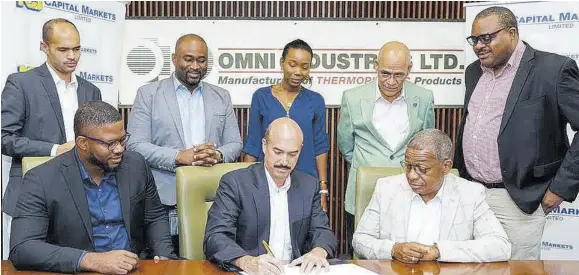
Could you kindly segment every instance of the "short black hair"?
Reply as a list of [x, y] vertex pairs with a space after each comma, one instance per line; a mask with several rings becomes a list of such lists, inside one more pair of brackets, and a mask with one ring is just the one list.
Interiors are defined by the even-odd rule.
[[67, 23], [72, 25], [79, 34], [77, 27], [71, 21], [61, 18], [55, 18], [45, 22], [42, 28], [42, 38], [44, 42], [48, 44], [50, 41], [51, 37], [53, 33], [54, 25], [58, 23]]
[[93, 126], [100, 126], [114, 123], [118, 122], [122, 120], [120, 113], [111, 105], [103, 101], [89, 101], [80, 106], [76, 112], [74, 118], [74, 133], [76, 137], [83, 135], [83, 131], [86, 127]]
[[476, 15], [474, 21], [494, 15], [498, 16], [500, 23], [505, 27], [514, 27], [518, 31], [518, 26], [517, 22], [516, 17], [510, 9], [503, 7], [496, 6], [492, 6], [483, 10]]
[[310, 54], [313, 59], [313, 51], [309, 44], [304, 41], [300, 39], [297, 39], [292, 41], [285, 45], [285, 46], [282, 53], [282, 61], [283, 59], [284, 61], [287, 56], [289, 49], [300, 49], [305, 50], [310, 53]]

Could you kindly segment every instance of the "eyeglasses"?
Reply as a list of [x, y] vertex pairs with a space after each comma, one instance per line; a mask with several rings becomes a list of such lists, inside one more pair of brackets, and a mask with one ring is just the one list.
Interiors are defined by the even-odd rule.
[[124, 147], [126, 144], [126, 143], [130, 137], [130, 135], [131, 134], [127, 133], [121, 138], [116, 140], [110, 141], [105, 141], [95, 138], [83, 135], [80, 135], [90, 140], [101, 143], [102, 144], [107, 146], [108, 150], [112, 152], [118, 145], [120, 145]]
[[400, 162], [402, 168], [408, 173], [409, 172], [412, 170], [418, 174], [420, 175], [424, 175], [430, 171], [436, 164], [433, 165], [429, 167], [425, 167], [420, 165], [413, 165], [403, 161]]
[[512, 28], [510, 27], [512, 26], [507, 26], [492, 33], [484, 34], [477, 36], [470, 36], [466, 38], [467, 42], [472, 46], [473, 46], [477, 45], [479, 41], [484, 44], [488, 44], [495, 38], [498, 33], [506, 29]]
[[390, 72], [385, 70], [381, 70], [380, 73], [382, 77], [386, 79], [390, 79], [392, 77], [398, 82], [405, 80], [408, 73], [409, 72]]

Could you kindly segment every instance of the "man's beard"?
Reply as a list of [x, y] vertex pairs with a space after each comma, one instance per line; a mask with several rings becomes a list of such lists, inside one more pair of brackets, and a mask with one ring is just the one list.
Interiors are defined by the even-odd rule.
[[113, 168], [109, 167], [106, 161], [102, 161], [96, 158], [96, 156], [91, 152], [89, 152], [89, 156], [88, 161], [92, 164], [99, 167], [105, 171], [106, 172], [111, 172], [115, 170], [116, 168], [117, 167]]
[[[184, 70], [177, 69], [176, 72], [177, 77], [181, 82], [187, 86], [196, 88], [204, 77], [205, 77], [207, 71], [202, 69], [196, 70], [192, 70], [182, 69]], [[197, 78], [189, 78], [187, 74], [189, 73], [187, 72], [192, 72], [199, 73], [199, 77]]]

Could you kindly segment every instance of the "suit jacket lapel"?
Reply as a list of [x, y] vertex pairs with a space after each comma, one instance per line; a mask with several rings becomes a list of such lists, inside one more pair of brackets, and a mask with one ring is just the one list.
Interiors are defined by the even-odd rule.
[[[256, 192], [253, 193], [254, 202], [256, 207], [258, 230], [258, 249], [258, 254], [265, 254], [266, 252], [261, 243], [260, 237], [263, 236], [265, 241], [269, 242], [270, 220], [270, 202], [268, 185], [265, 172], [265, 168], [263, 164], [257, 164], [254, 168], [255, 176], [255, 180], [254, 184], [256, 188]], [[259, 232], [263, 232], [260, 236]]]
[[[304, 203], [305, 205], [304, 195], [299, 188], [299, 183], [294, 175], [295, 173], [292, 172], [291, 180], [291, 184], [290, 188], [287, 193], [288, 199], [289, 224], [290, 226], [290, 237], [292, 241], [292, 252], [295, 259], [301, 256], [299, 247], [297, 243], [298, 236], [300, 236], [303, 224], [302, 219], [304, 216]], [[294, 231], [295, 228], [298, 231]]]
[[180, 114], [179, 104], [178, 103], [174, 83], [174, 78], [173, 73], [170, 77], [162, 81], [158, 88], [163, 91], [167, 106], [167, 107], [172, 117], [182, 143], [184, 149], [186, 146], [182, 122]]
[[66, 137], [61, 107], [57, 90], [56, 86], [52, 77], [49, 71], [46, 63], [45, 63], [39, 67], [38, 70], [39, 73], [42, 78], [41, 82], [47, 94], [56, 116], [61, 132], [61, 140], [65, 141]]
[[84, 103], [88, 101], [88, 90], [86, 85], [81, 85], [81, 83], [76, 75], [71, 76], [77, 78], [77, 99], [79, 108], [83, 103]]
[[119, 165], [115, 175], [118, 188], [121, 207], [122, 218], [130, 241], [131, 231], [130, 233], [131, 226], [130, 228], [131, 223], [130, 221], [131, 217], [130, 213], [131, 205], [131, 192], [130, 167], [123, 162], [122, 161], [120, 165]]
[[73, 151], [69, 151], [66, 156], [67, 160], [63, 164], [61, 171], [63, 177], [66, 183], [67, 184], [75, 205], [77, 209], [80, 214], [81, 218], [92, 245], [94, 246], [93, 233], [92, 228], [92, 224], [85, 190], [83, 181], [81, 177], [80, 170]]
[[[391, 150], [392, 150], [375, 127], [374, 126], [372, 121], [374, 108], [376, 100], [376, 90], [375, 92], [376, 87], [375, 85], [371, 85], [372, 88], [362, 92], [364, 93], [360, 100], [360, 105], [361, 109], [362, 119], [365, 125], [372, 135], [385, 146]], [[387, 117], [383, 119], [388, 119]]]
[[534, 50], [528, 45], [526, 45], [526, 48], [520, 63], [514, 79], [506, 102], [504, 111], [499, 132], [499, 136], [504, 131], [505, 127], [508, 122], [518, 100], [520, 94], [526, 81], [530, 71], [533, 65], [532, 60], [534, 57]]
[[214, 114], [212, 106], [214, 106], [215, 100], [209, 86], [205, 84], [203, 84], [202, 92], [203, 98], [203, 102], [205, 117], [205, 141], [209, 143], [210, 137], [210, 132], [212, 128], [212, 125], [211, 125]]
[[448, 240], [450, 235], [450, 234], [458, 208], [459, 204], [459, 198], [455, 192], [456, 184], [457, 184], [453, 175], [447, 175], [444, 180], [445, 180], [442, 198], [441, 216], [439, 236], [439, 240]]

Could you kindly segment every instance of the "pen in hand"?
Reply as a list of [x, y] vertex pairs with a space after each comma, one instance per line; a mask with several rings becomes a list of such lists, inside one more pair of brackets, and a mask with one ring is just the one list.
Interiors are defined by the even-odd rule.
[[268, 244], [265, 240], [262, 240], [262, 243], [267, 253], [268, 254], [275, 258], [275, 256], [271, 250]]

